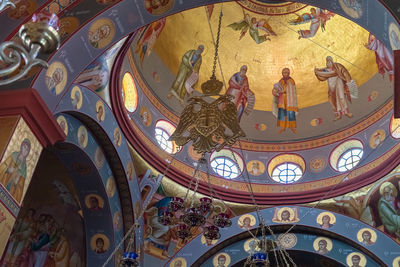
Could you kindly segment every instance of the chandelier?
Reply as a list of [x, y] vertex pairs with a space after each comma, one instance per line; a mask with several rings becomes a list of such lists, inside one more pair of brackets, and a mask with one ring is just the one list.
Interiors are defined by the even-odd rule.
[[[21, 45], [13, 41], [4, 42], [0, 44], [0, 86], [9, 84], [22, 78], [35, 66], [41, 66], [47, 68], [48, 66], [47, 62], [36, 57], [42, 52], [47, 53], [51, 53], [57, 50], [60, 42], [60, 38], [58, 33], [59, 27], [59, 19], [55, 14], [51, 14], [45, 11], [42, 11], [33, 15], [31, 20], [23, 25], [19, 28], [18, 36], [22, 43]], [[6, 5], [13, 5], [6, 1], [0, 3], [0, 9]]]

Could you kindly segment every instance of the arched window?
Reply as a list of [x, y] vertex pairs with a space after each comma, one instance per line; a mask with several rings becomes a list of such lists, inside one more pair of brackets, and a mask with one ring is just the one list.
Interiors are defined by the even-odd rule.
[[273, 169], [271, 177], [274, 181], [285, 184], [292, 183], [298, 180], [303, 176], [303, 172], [302, 168], [298, 165], [294, 163], [288, 162], [283, 163], [278, 165]]
[[353, 169], [360, 161], [363, 155], [363, 151], [362, 148], [351, 148], [343, 153], [339, 158], [337, 165], [337, 167], [338, 171], [343, 172]]
[[231, 150], [227, 149], [222, 149], [221, 151], [212, 153], [210, 157], [210, 163], [211, 167], [215, 173], [222, 177], [229, 179], [233, 179], [238, 177], [242, 173], [244, 165], [242, 158], [235, 152]]
[[180, 151], [181, 147], [177, 146], [174, 142], [168, 140], [176, 128], [170, 123], [169, 122], [164, 120], [161, 120], [156, 123], [155, 132], [155, 138], [160, 147], [166, 152], [170, 154], [174, 154]]
[[354, 168], [360, 161], [363, 155], [363, 144], [359, 140], [353, 139], [342, 143], [333, 150], [330, 157], [330, 163], [333, 169], [339, 172], [345, 172], [350, 170]]
[[229, 158], [225, 157], [215, 157], [211, 162], [211, 166], [216, 173], [222, 177], [230, 179], [238, 177], [240, 172], [238, 167], [236, 163]]

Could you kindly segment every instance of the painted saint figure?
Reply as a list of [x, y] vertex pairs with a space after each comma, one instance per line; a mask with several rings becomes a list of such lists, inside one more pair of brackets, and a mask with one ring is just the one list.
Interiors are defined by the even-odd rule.
[[220, 255], [219, 257], [218, 255], [217, 262], [218, 263], [217, 267], [225, 267], [226, 260], [226, 256], [224, 255]]
[[274, 85], [272, 92], [273, 96], [273, 113], [276, 118], [277, 116], [277, 126], [280, 127], [279, 134], [289, 128], [295, 133], [297, 132], [296, 117], [298, 110], [297, 95], [296, 86], [294, 80], [290, 76], [290, 72], [289, 68], [284, 68], [282, 71], [282, 77], [279, 82]]
[[[276, 34], [273, 30], [272, 28], [265, 19], [262, 19], [258, 21], [255, 17], [251, 18], [250, 18], [249, 14], [245, 14], [244, 19], [238, 22], [233, 23], [227, 26], [230, 27], [236, 31], [241, 31], [241, 36], [240, 34], [239, 40], [240, 40], [244, 37], [248, 30], [252, 39], [258, 44], [259, 44], [271, 39], [267, 36], [273, 35], [276, 36]], [[264, 31], [266, 33], [262, 35], [259, 34], [259, 29]]]
[[372, 236], [371, 232], [367, 230], [366, 230], [362, 232], [362, 243], [365, 245], [371, 245], [375, 243], [371, 240]]
[[326, 21], [330, 19], [331, 17], [335, 15], [333, 12], [327, 11], [323, 11], [322, 9], [318, 8], [311, 8], [309, 13], [305, 13], [300, 16], [298, 15], [297, 19], [296, 19], [289, 21], [289, 24], [293, 25], [297, 25], [306, 23], [311, 22], [310, 29], [308, 30], [300, 30], [298, 31], [299, 35], [298, 39], [305, 38], [310, 38], [316, 36], [314, 35], [318, 32], [320, 25], [323, 32], [325, 29]]
[[318, 243], [318, 251], [316, 251], [320, 254], [324, 255], [328, 253], [330, 251], [327, 248], [327, 241], [325, 239], [321, 239]]
[[109, 75], [108, 68], [106, 64], [102, 63], [97, 63], [89, 66], [86, 70], [81, 73], [75, 81], [75, 83], [78, 83], [92, 90], [97, 92], [101, 92], [106, 86], [108, 81]]
[[56, 68], [53, 73], [49, 76], [46, 75], [46, 79], [45, 81], [48, 88], [51, 92], [52, 94], [56, 95], [57, 91], [56, 87], [63, 81], [64, 75], [63, 70], [60, 68]]
[[141, 65], [142, 64], [145, 56], [149, 56], [151, 53], [156, 41], [160, 35], [165, 26], [166, 22], [166, 18], [163, 18], [159, 20], [152, 23], [145, 27], [138, 41], [137, 40], [137, 44], [135, 52], [139, 55], [140, 61]]
[[95, 30], [95, 32], [89, 31], [89, 36], [88, 38], [91, 45], [96, 48], [101, 48], [103, 47], [99, 47], [99, 42], [104, 39], [105, 39], [111, 34], [112, 30], [111, 26], [107, 24], [104, 24]]
[[379, 40], [373, 35], [370, 32], [369, 36], [368, 41], [369, 42], [364, 45], [366, 48], [375, 52], [377, 67], [378, 65], [378, 72], [384, 77], [385, 73], [388, 73], [391, 82], [392, 80], [393, 82], [394, 74], [394, 60], [393, 53]]
[[202, 55], [201, 55], [204, 50], [204, 46], [200, 44], [196, 50], [190, 50], [186, 52], [182, 58], [178, 73], [170, 91], [167, 98], [171, 98], [173, 96], [177, 98], [182, 106], [184, 103], [184, 99], [187, 92], [190, 94], [193, 92], [193, 88], [198, 80], [199, 74], [199, 70], [201, 66], [202, 62]]
[[244, 65], [240, 68], [240, 72], [235, 73], [229, 80], [229, 86], [226, 92], [226, 95], [230, 95], [234, 97], [232, 101], [235, 105], [237, 109], [237, 114], [239, 122], [240, 122], [242, 116], [244, 111], [248, 115], [253, 110], [248, 107], [248, 101], [250, 97], [254, 97], [254, 93], [249, 89], [248, 79], [246, 75], [247, 71], [247, 67], [248, 66]]
[[25, 181], [27, 178], [27, 165], [26, 160], [30, 152], [31, 148], [31, 143], [29, 139], [25, 138], [22, 142], [20, 146], [20, 151], [12, 152], [10, 156], [0, 165], [0, 182], [15, 199], [20, 202], [22, 198]]
[[314, 71], [316, 76], [318, 80], [323, 81], [328, 81], [328, 97], [332, 107], [334, 114], [334, 121], [341, 119], [342, 115], [345, 115], [350, 118], [354, 116], [349, 111], [347, 102], [351, 103], [351, 97], [358, 98], [357, 86], [354, 80], [352, 80], [351, 76], [347, 69], [341, 64], [333, 61], [332, 57], [328, 56], [326, 59], [326, 68], [315, 68]]
[[380, 194], [381, 196], [378, 202], [378, 206], [379, 216], [384, 226], [384, 232], [388, 234], [393, 238], [400, 239], [400, 214], [399, 216], [400, 208], [400, 202], [398, 198], [397, 199], [398, 194], [397, 190], [394, 185], [390, 182], [384, 182], [380, 187]]
[[322, 221], [321, 228], [326, 229], [328, 229], [333, 225], [330, 223], [331, 219], [329, 215], [325, 215], [322, 217]]
[[169, 0], [146, 0], [144, 1], [145, 7], [149, 13], [152, 13], [158, 9], [164, 6], [166, 6], [169, 2]]

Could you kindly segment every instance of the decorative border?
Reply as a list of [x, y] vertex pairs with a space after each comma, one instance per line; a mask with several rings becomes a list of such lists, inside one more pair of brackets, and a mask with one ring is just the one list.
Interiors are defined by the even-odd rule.
[[[236, 0], [237, 4], [238, 4], [243, 8], [249, 11], [262, 15], [276, 16], [281, 15], [285, 15], [293, 13], [301, 10], [308, 6], [309, 5], [297, 2], [276, 3], [278, 4], [259, 3], [258, 1], [252, 0]], [[275, 11], [277, 7], [283, 9], [276, 13]], [[272, 10], [268, 9], [272, 8]]]

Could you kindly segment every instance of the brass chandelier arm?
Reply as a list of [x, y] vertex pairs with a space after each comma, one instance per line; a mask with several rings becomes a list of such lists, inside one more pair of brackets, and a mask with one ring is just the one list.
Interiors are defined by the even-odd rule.
[[16, 7], [14, 3], [12, 1], [6, 0], [0, 0], [0, 12], [1, 12], [9, 7], [11, 7], [13, 9]]
[[[4, 79], [0, 80], [0, 86], [12, 83], [20, 79], [26, 75], [32, 67], [38, 65], [47, 68], [48, 66], [47, 62], [43, 60], [36, 57], [40, 50], [42, 46], [36, 44], [32, 44], [30, 53], [22, 46], [11, 41], [0, 44], [0, 61], [7, 67], [0, 69], [0, 78], [7, 77]], [[12, 74], [18, 70], [18, 74], [13, 75]], [[6, 76], [12, 75], [11, 78]]]

